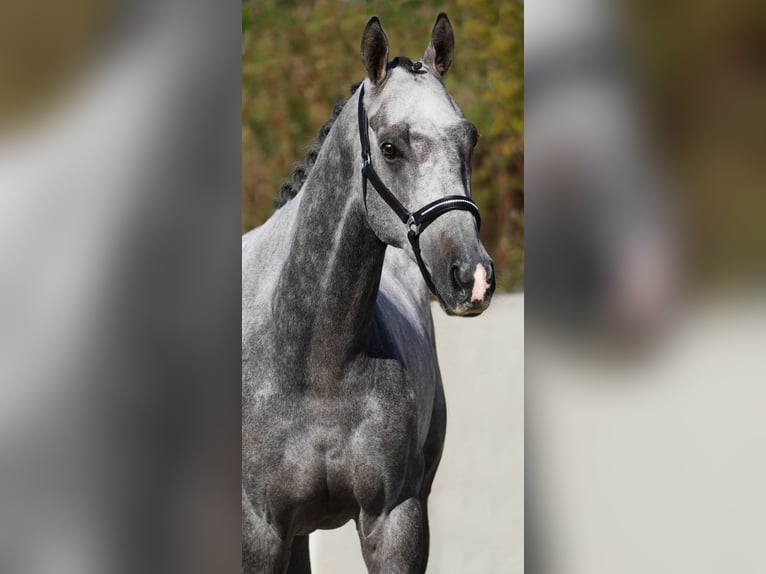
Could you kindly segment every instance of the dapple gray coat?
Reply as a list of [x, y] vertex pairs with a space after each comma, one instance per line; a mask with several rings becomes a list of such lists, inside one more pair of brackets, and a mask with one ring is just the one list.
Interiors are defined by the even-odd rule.
[[[308, 534], [317, 529], [337, 528], [351, 519], [356, 520], [364, 560], [370, 572], [412, 573], [425, 571], [428, 553], [427, 500], [443, 448], [446, 422], [445, 401], [436, 354], [428, 291], [406, 239], [406, 228], [372, 189], [364, 199], [362, 191], [356, 91], [335, 119], [298, 194], [278, 209], [265, 224], [242, 237], [242, 457], [243, 571], [260, 573], [309, 572]], [[410, 60], [403, 58], [388, 66], [388, 42], [377, 18], [370, 19], [362, 38], [365, 96], [373, 163], [387, 185], [411, 211], [449, 193], [470, 196], [470, 158], [477, 134], [444, 88], [443, 77], [452, 62], [454, 40], [449, 20], [440, 14], [422, 61], [427, 74], [413, 74]], [[492, 264], [480, 242], [473, 216], [457, 211], [444, 214], [425, 231], [421, 240], [423, 257], [431, 273], [442, 307], [450, 314], [476, 315], [488, 307], [494, 288]]]

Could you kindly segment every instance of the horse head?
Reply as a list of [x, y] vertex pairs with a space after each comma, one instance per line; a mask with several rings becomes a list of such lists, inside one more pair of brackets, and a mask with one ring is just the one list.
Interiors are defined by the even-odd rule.
[[389, 43], [377, 17], [370, 18], [362, 36], [361, 57], [367, 75], [359, 90], [359, 120], [363, 162], [364, 194], [368, 223], [379, 239], [389, 245], [405, 249], [418, 264], [426, 282], [448, 314], [468, 316], [479, 314], [488, 307], [495, 287], [493, 264], [479, 238], [479, 211], [471, 199], [471, 155], [479, 137], [476, 127], [464, 117], [459, 107], [445, 88], [443, 80], [453, 61], [454, 39], [451, 24], [445, 14], [439, 14], [434, 26], [431, 39], [420, 62], [401, 57], [388, 62]]

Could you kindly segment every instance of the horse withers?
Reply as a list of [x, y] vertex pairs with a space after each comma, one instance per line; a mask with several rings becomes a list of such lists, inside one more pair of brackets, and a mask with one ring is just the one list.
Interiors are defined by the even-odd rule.
[[448, 17], [440, 13], [421, 61], [398, 57], [389, 62], [389, 43], [377, 17], [370, 19], [362, 35], [361, 55], [366, 77], [335, 116], [291, 184], [285, 186], [274, 214], [265, 224], [243, 236], [242, 275], [242, 457], [243, 571], [260, 573], [309, 572], [308, 535], [318, 529], [333, 529], [355, 519], [365, 563], [370, 572], [414, 573], [426, 571], [429, 535], [427, 501], [443, 448], [446, 420], [444, 394], [436, 354], [429, 290], [448, 314], [472, 316], [488, 308], [494, 289], [493, 265], [479, 238], [480, 215], [470, 196], [471, 155], [479, 135], [444, 87], [443, 79], [453, 61], [454, 37]]

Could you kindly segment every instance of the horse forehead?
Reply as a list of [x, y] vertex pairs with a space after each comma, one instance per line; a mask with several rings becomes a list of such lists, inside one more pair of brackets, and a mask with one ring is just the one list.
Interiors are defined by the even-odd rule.
[[434, 85], [411, 78], [403, 78], [397, 85], [381, 107], [388, 123], [396, 123], [405, 122], [413, 126], [418, 124], [427, 125], [447, 126], [457, 124], [463, 117], [462, 112], [441, 84]]

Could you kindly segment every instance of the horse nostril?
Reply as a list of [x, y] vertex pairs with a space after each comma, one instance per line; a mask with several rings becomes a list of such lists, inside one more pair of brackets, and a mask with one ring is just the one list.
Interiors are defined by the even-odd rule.
[[474, 280], [473, 271], [469, 265], [463, 264], [453, 264], [451, 271], [451, 278], [454, 286], [459, 289], [468, 290], [471, 288]]
[[485, 264], [484, 266], [487, 271], [487, 275], [486, 280], [491, 283], [494, 279], [494, 266], [492, 261], [490, 260], [488, 265]]

